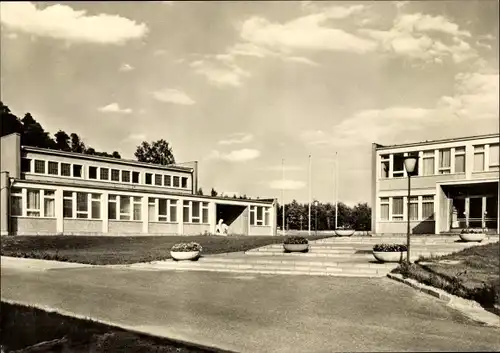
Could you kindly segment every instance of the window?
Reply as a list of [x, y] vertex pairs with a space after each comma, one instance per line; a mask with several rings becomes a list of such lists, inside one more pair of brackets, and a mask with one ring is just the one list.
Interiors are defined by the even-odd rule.
[[500, 159], [499, 148], [499, 144], [493, 144], [489, 146], [489, 170], [492, 171], [499, 171], [500, 169]]
[[120, 206], [120, 220], [130, 220], [131, 212], [131, 206], [130, 197], [126, 196], [120, 196], [119, 200]]
[[88, 218], [89, 213], [88, 196], [90, 196], [86, 193], [81, 192], [77, 192], [76, 195], [76, 218], [81, 218], [83, 219]]
[[40, 190], [36, 190], [28, 189], [27, 192], [27, 216], [32, 217], [40, 217], [41, 215], [40, 194]]
[[124, 182], [129, 183], [130, 181], [130, 172], [128, 171], [122, 171], [122, 182]]
[[456, 147], [455, 150], [455, 173], [464, 173], [465, 171], [465, 147]]
[[200, 202], [194, 201], [192, 201], [192, 215], [191, 222], [196, 223], [200, 223], [200, 210], [201, 210], [200, 206]]
[[190, 221], [190, 202], [188, 201], [184, 201], [183, 204], [183, 222], [185, 223], [189, 223]]
[[389, 220], [389, 198], [380, 198], [380, 220]]
[[117, 195], [109, 195], [108, 200], [108, 219], [112, 220], [116, 220], [117, 218]]
[[[177, 222], [177, 201], [169, 199], [157, 199], [158, 205], [158, 222]], [[151, 217], [156, 220], [155, 208], [150, 207], [150, 213], [152, 209], [153, 209], [154, 217], [149, 216], [151, 221]], [[155, 205], [155, 199], [150, 198], [150, 206]], [[153, 204], [151, 204], [151, 200], [153, 200]], [[190, 211], [188, 207], [188, 212]], [[189, 207], [189, 203], [187, 206]]]
[[61, 175], [64, 176], [71, 176], [71, 165], [67, 163], [61, 163]]
[[432, 195], [427, 195], [422, 197], [422, 219], [425, 220], [432, 220], [434, 217], [434, 196]]
[[59, 166], [58, 162], [49, 161], [48, 164], [48, 174], [53, 175], [59, 175]]
[[403, 177], [404, 175], [404, 155], [403, 153], [393, 154], [393, 177]]
[[97, 179], [97, 167], [91, 166], [89, 166], [89, 179]]
[[139, 182], [139, 176], [140, 176], [139, 172], [132, 172], [132, 183], [138, 184]]
[[113, 195], [109, 195], [108, 200], [108, 219], [113, 220], [141, 220], [142, 208], [142, 198], [140, 197], [123, 196]]
[[35, 160], [35, 173], [45, 174], [45, 161], [41, 160]]
[[209, 209], [208, 202], [203, 202], [202, 205], [202, 223], [209, 223], [209, 218], [208, 214]]
[[473, 171], [477, 172], [482, 171], [484, 171], [485, 158], [484, 153], [484, 146], [474, 146], [474, 167]]
[[171, 176], [169, 175], [165, 175], [164, 178], [164, 186], [166, 186], [170, 187], [171, 185]]
[[68, 191], [64, 191], [63, 194], [63, 217], [66, 218], [73, 218], [73, 192]]
[[162, 185], [162, 179], [163, 179], [162, 175], [156, 174], [155, 175], [155, 185], [160, 186]]
[[148, 221], [151, 222], [155, 222], [160, 220], [157, 218], [156, 209], [156, 199], [154, 198], [149, 197], [148, 200]]
[[208, 208], [209, 210], [208, 202], [192, 201], [184, 201], [183, 206], [183, 219], [184, 223], [208, 223]]
[[403, 220], [403, 197], [394, 197], [392, 200], [392, 220]]
[[268, 207], [266, 207], [264, 212], [265, 220], [264, 218], [264, 223], [266, 226], [270, 225], [270, 208]]
[[380, 178], [384, 179], [389, 178], [389, 168], [390, 162], [389, 155], [382, 155], [381, 157], [380, 174]]
[[423, 151], [423, 155], [422, 160], [423, 158], [422, 165], [422, 175], [426, 176], [433, 175], [434, 175], [435, 163], [435, 154], [434, 150], [429, 150], [427, 151]]
[[101, 217], [101, 195], [99, 194], [91, 194], [91, 218], [94, 219], [100, 219]]
[[141, 218], [142, 208], [142, 198], [140, 197], [134, 197], [132, 198], [133, 202], [133, 220], [140, 221], [142, 217]]
[[11, 216], [22, 216], [22, 190], [17, 188], [12, 188], [11, 191], [11, 206], [10, 213], [11, 211]]
[[270, 225], [270, 217], [269, 212], [270, 214], [270, 209], [269, 207], [259, 206], [250, 206], [250, 225], [255, 226], [266, 226]]
[[169, 205], [170, 203], [169, 210], [170, 222], [177, 222], [177, 200], [170, 200]]
[[438, 173], [441, 174], [450, 174], [451, 172], [451, 149], [443, 149], [439, 150], [439, 164]]
[[120, 180], [120, 171], [116, 169], [112, 169], [111, 172], [111, 179], [112, 181], [116, 181], [119, 182]]
[[411, 220], [418, 220], [418, 197], [410, 197], [410, 201], [409, 218]]
[[73, 165], [73, 177], [77, 177], [80, 178], [82, 177], [82, 166], [80, 165]]
[[102, 168], [101, 166], [100, 171], [100, 180], [109, 180], [109, 169], [107, 168]]
[[55, 191], [51, 190], [44, 190], [44, 217], [55, 217]]
[[186, 177], [182, 177], [181, 182], [181, 187], [183, 188], [187, 188], [188, 178]]
[[178, 187], [181, 185], [179, 185], [180, 183], [179, 176], [174, 176], [173, 179], [173, 187]]
[[152, 183], [152, 174], [150, 173], [146, 173], [145, 176], [145, 184], [151, 185]]
[[31, 172], [31, 159], [23, 158], [21, 160], [21, 172]]
[[168, 200], [166, 199], [159, 199], [159, 206], [158, 217], [158, 221], [162, 221], [167, 222], [168, 220]]

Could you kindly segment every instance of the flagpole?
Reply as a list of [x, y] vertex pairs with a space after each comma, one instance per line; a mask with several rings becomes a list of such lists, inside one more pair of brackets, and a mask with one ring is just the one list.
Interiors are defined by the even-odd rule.
[[310, 237], [311, 233], [311, 210], [312, 186], [312, 180], [311, 178], [312, 174], [311, 159], [311, 155], [309, 155], [309, 192], [308, 219], [308, 234]]
[[335, 156], [335, 203], [335, 229], [337, 229], [338, 225], [338, 187], [339, 183], [338, 182], [339, 170], [338, 155], [336, 151]]
[[282, 158], [282, 212], [283, 210], [282, 217], [282, 222], [283, 226], [282, 231], [283, 231], [283, 235], [285, 235], [285, 204], [284, 187], [285, 175], [284, 162], [284, 158]]

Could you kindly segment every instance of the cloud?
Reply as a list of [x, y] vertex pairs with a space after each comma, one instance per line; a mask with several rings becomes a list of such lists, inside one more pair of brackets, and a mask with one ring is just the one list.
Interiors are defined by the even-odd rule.
[[230, 62], [219, 62], [203, 60], [198, 60], [191, 63], [190, 65], [196, 73], [203, 76], [212, 84], [219, 87], [229, 86], [234, 87], [240, 86], [242, 84], [242, 80], [251, 76], [250, 73], [244, 70], [235, 64]]
[[0, 22], [8, 29], [43, 37], [47, 37], [66, 40], [70, 42], [108, 44], [123, 44], [127, 41], [144, 37], [148, 31], [147, 26], [117, 15], [100, 14], [91, 16], [86, 14], [84, 10], [77, 11], [67, 5], [56, 4], [40, 9], [30, 2], [1, 2], [0, 7]]
[[145, 134], [135, 133], [133, 133], [129, 135], [124, 141], [129, 142], [145, 141], [147, 138]]
[[274, 180], [269, 183], [269, 187], [272, 189], [277, 189], [296, 190], [301, 189], [305, 187], [306, 183], [302, 181], [292, 180]]
[[98, 108], [98, 111], [102, 112], [111, 113], [115, 113], [128, 114], [132, 113], [132, 109], [128, 108], [124, 109], [120, 108], [118, 103], [111, 103], [111, 104]]
[[209, 156], [210, 159], [218, 159], [223, 160], [229, 162], [243, 162], [255, 159], [260, 156], [260, 151], [255, 149], [241, 149], [239, 150], [234, 150], [228, 153], [222, 153], [216, 150], [212, 151], [212, 152]]
[[284, 60], [298, 63], [302, 63], [311, 66], [319, 66], [319, 64], [307, 58], [303, 57], [285, 57]]
[[134, 69], [135, 68], [130, 65], [126, 63], [125, 63], [120, 67], [119, 71], [126, 72], [134, 70]]
[[187, 94], [181, 91], [174, 89], [164, 89], [157, 91], [153, 92], [153, 96], [156, 100], [168, 103], [183, 105], [191, 105], [196, 102], [190, 98]]
[[321, 130], [306, 130], [299, 135], [300, 139], [305, 143], [311, 145], [316, 145], [329, 144], [330, 140], [327, 134]]
[[239, 144], [251, 142], [253, 140], [253, 136], [252, 134], [244, 133], [237, 133], [230, 135], [228, 139], [218, 141], [219, 144], [224, 145]]

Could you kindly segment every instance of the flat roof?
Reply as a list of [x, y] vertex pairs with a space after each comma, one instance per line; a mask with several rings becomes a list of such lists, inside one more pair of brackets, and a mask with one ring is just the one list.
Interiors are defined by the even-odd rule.
[[472, 140], [499, 137], [500, 139], [500, 133], [490, 134], [470, 136], [453, 138], [442, 139], [436, 140], [427, 140], [419, 142], [408, 143], [402, 144], [387, 145], [383, 145], [375, 143], [377, 145], [376, 149], [379, 150], [394, 148], [403, 147], [408, 147], [428, 145], [443, 143], [450, 142], [455, 142]]
[[46, 154], [56, 155], [66, 157], [99, 161], [104, 162], [108, 162], [118, 164], [127, 165], [150, 168], [155, 169], [177, 171], [188, 172], [192, 172], [195, 168], [176, 165], [161, 165], [155, 164], [136, 161], [134, 160], [100, 156], [87, 154], [74, 152], [69, 152], [58, 150], [28, 146], [21, 146], [21, 149], [28, 152], [32, 152]]

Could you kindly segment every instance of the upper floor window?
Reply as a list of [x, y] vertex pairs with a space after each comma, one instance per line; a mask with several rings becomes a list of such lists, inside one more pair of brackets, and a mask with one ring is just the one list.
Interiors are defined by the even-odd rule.
[[466, 159], [465, 152], [465, 147], [456, 147], [455, 150], [455, 173], [464, 173], [465, 171], [465, 157]]
[[146, 173], [145, 176], [145, 184], [150, 185], [152, 185], [152, 174], [150, 173]]
[[71, 165], [67, 163], [61, 163], [61, 175], [64, 176], [71, 176]]
[[165, 175], [164, 178], [164, 186], [170, 187], [171, 185], [171, 176], [169, 175]]
[[403, 177], [404, 175], [404, 154], [402, 153], [398, 153], [393, 155], [393, 177]]
[[163, 176], [159, 174], [155, 174], [155, 185], [160, 186], [162, 185], [162, 182]]
[[439, 152], [439, 162], [438, 173], [441, 174], [450, 174], [451, 172], [451, 149], [440, 149]]
[[97, 179], [97, 167], [93, 166], [90, 166], [89, 169], [89, 176], [88, 174], [89, 179]]
[[178, 187], [180, 186], [180, 182], [179, 178], [180, 180], [179, 176], [174, 176], [173, 179], [173, 187]]
[[35, 160], [35, 164], [34, 169], [35, 169], [35, 173], [45, 174], [45, 161], [43, 160]]
[[484, 171], [485, 160], [485, 156], [484, 145], [477, 145], [479, 146], [474, 146], [474, 166], [473, 171], [477, 172], [480, 171]]
[[59, 175], [59, 163], [57, 162], [49, 161], [48, 164], [48, 174], [53, 175]]
[[187, 187], [188, 182], [188, 178], [186, 177], [182, 177], [181, 182], [182, 182], [181, 187], [183, 188], [187, 188], [188, 186]]
[[124, 182], [129, 183], [130, 181], [130, 172], [128, 171], [123, 171], [122, 169], [122, 182]]
[[111, 172], [111, 180], [114, 181], [120, 181], [120, 170], [114, 169], [112, 169]]
[[21, 172], [31, 172], [31, 159], [23, 158], [21, 160]]
[[132, 183], [137, 183], [135, 184], [139, 183], [139, 178], [140, 174], [141, 173], [133, 171], [135, 172], [132, 172]]
[[101, 166], [100, 171], [100, 179], [103, 180], [109, 180], [109, 169], [107, 168], [102, 168]]
[[81, 178], [82, 176], [82, 165], [73, 164], [73, 177], [76, 177]]
[[380, 177], [384, 179], [389, 177], [390, 160], [389, 155], [381, 155], [380, 175]]
[[433, 175], [434, 175], [435, 163], [435, 154], [434, 150], [430, 150], [426, 151], [423, 151], [422, 162], [422, 175], [426, 176]]
[[489, 170], [492, 171], [499, 171], [500, 169], [500, 161], [499, 144], [491, 144], [489, 147]]

